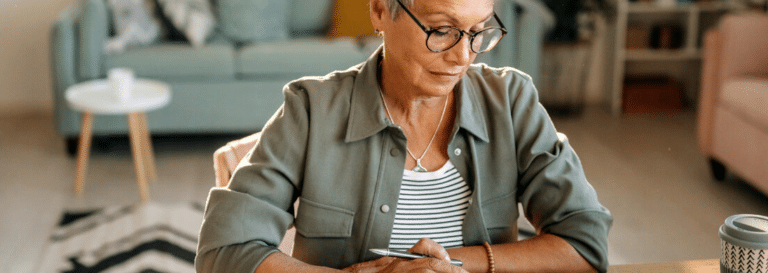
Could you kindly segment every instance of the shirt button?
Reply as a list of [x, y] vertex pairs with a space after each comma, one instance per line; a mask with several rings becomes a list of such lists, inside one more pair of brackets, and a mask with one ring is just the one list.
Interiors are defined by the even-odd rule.
[[383, 213], [385, 213], [389, 212], [390, 209], [388, 205], [382, 205], [380, 209]]
[[390, 150], [390, 152], [391, 156], [396, 157], [398, 157], [400, 155], [400, 151], [397, 149], [394, 148]]
[[456, 148], [454, 151], [454, 154], [457, 156], [461, 155], [462, 152], [460, 148]]
[[469, 199], [468, 202], [470, 206], [473, 202], [473, 199]]

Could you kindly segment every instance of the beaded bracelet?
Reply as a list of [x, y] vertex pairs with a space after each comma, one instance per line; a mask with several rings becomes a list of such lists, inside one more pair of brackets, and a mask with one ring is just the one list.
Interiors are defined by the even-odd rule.
[[491, 273], [495, 273], [495, 265], [493, 253], [490, 244], [487, 242], [483, 242], [483, 245], [487, 251], [489, 264], [489, 268], [488, 272]]

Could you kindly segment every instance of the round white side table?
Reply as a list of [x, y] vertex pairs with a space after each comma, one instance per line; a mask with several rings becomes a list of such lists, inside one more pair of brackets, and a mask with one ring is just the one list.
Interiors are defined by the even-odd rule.
[[149, 201], [149, 192], [146, 181], [156, 179], [154, 156], [145, 112], [155, 110], [165, 106], [170, 102], [171, 96], [170, 86], [159, 81], [144, 79], [135, 79], [130, 98], [120, 101], [112, 89], [107, 79], [84, 82], [71, 86], [66, 90], [65, 97], [70, 107], [82, 112], [81, 134], [78, 146], [77, 165], [74, 188], [76, 196], [82, 196], [92, 136], [93, 114], [120, 115], [127, 115], [130, 143], [135, 166], [139, 190], [143, 201]]

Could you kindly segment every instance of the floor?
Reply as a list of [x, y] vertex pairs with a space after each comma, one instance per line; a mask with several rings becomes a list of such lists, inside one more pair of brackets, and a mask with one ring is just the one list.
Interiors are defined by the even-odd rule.
[[[637, 114], [615, 117], [600, 108], [589, 108], [579, 116], [553, 117], [557, 129], [566, 134], [583, 162], [586, 174], [598, 193], [600, 200], [613, 214], [615, 221], [609, 237], [609, 259], [612, 264], [641, 263], [681, 260], [718, 258], [719, 254], [718, 228], [728, 216], [741, 213], [768, 214], [768, 199], [732, 174], [722, 183], [711, 179], [706, 161], [697, 148], [695, 140], [695, 111], [685, 111], [666, 114]], [[66, 154], [63, 140], [56, 135], [52, 117], [41, 113], [21, 116], [0, 117], [0, 213], [0, 272], [34, 272], [36, 262], [42, 254], [47, 237], [63, 210], [140, 202], [130, 151], [125, 140], [112, 145], [96, 144], [90, 160], [84, 196], [78, 199], [72, 196], [75, 160]], [[203, 202], [214, 179], [211, 156], [215, 149], [238, 136], [200, 137], [165, 137], [154, 138], [158, 175], [158, 180], [150, 186], [153, 201], [170, 203], [194, 201]]]

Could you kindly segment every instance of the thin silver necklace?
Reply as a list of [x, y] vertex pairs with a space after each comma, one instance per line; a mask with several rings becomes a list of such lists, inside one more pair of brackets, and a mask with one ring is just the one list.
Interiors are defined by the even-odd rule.
[[[406, 150], [411, 157], [415, 159], [417, 164], [411, 171], [418, 172], [428, 172], [428, 170], [421, 165], [421, 161], [425, 156], [432, 144], [438, 132], [443, 120], [447, 105], [448, 98], [446, 97], [443, 110], [437, 127], [427, 147], [420, 157], [416, 158], [414, 155], [406, 145]], [[394, 120], [391, 115], [384, 97], [383, 93], [380, 88], [380, 94], [386, 112], [389, 119], [394, 123]]]

